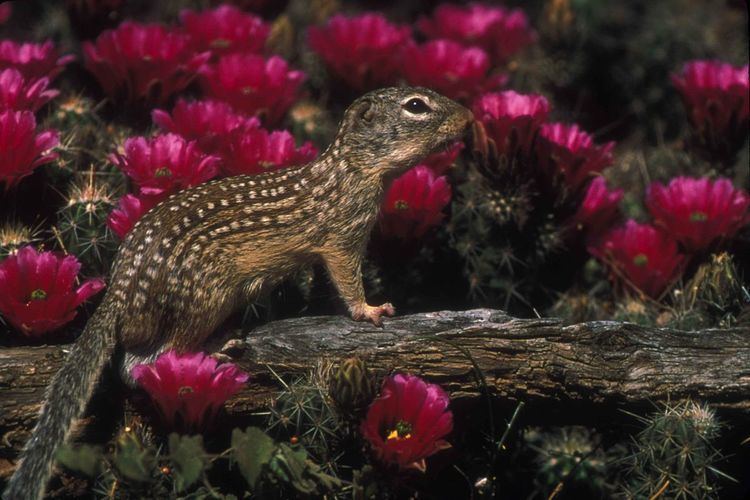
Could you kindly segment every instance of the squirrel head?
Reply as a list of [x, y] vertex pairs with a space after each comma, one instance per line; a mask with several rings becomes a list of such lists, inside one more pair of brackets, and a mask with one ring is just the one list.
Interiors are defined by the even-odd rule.
[[452, 100], [429, 89], [417, 87], [394, 87], [372, 91], [355, 100], [346, 111], [331, 149], [334, 155], [343, 153], [353, 167], [385, 177], [394, 176], [413, 166], [426, 156], [450, 145], [461, 137], [473, 120], [473, 115], [469, 110]]

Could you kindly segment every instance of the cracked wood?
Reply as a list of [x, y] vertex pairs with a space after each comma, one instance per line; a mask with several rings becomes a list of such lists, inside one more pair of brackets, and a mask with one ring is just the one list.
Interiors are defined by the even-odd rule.
[[[746, 414], [750, 409], [750, 327], [692, 332], [650, 328], [618, 322], [596, 322], [568, 325], [557, 319], [514, 319], [497, 310], [480, 310], [425, 313], [387, 319], [383, 329], [337, 316], [300, 318], [272, 322], [254, 329], [242, 340], [231, 340], [222, 350], [251, 375], [249, 386], [227, 404], [230, 415], [239, 417], [270, 403], [279, 387], [266, 364], [283, 376], [299, 375], [313, 368], [319, 358], [337, 359], [354, 354], [362, 355], [379, 374], [397, 370], [420, 374], [445, 387], [454, 398], [475, 398], [480, 395], [470, 362], [461, 351], [469, 352], [485, 374], [490, 392], [499, 399], [558, 404], [577, 401], [596, 405], [633, 406], [652, 401], [693, 397], [734, 413]], [[66, 346], [0, 348], [0, 425], [5, 447], [17, 448], [35, 420], [46, 384], [61, 363]]]

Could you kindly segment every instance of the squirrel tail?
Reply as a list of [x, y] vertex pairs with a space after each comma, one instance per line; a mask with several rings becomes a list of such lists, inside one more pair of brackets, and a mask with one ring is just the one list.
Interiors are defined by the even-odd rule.
[[91, 396], [101, 372], [111, 356], [115, 345], [116, 320], [112, 309], [107, 307], [103, 302], [91, 318], [59, 371], [53, 378], [46, 391], [45, 400], [37, 423], [22, 453], [22, 461], [10, 480], [2, 496], [6, 500], [37, 500], [42, 498], [48, 480], [51, 474], [57, 450], [63, 444], [69, 433], [74, 419], [79, 417]]

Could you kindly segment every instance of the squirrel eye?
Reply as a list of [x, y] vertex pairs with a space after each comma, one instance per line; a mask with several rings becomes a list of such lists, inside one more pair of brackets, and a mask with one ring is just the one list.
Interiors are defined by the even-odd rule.
[[407, 102], [401, 106], [407, 111], [414, 114], [422, 114], [430, 112], [431, 108], [422, 100], [418, 98], [411, 98]]

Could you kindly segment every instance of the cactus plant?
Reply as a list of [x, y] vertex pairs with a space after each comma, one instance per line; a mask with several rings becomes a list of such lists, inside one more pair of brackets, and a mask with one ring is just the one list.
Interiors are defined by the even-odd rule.
[[550, 432], [542, 432], [532, 428], [525, 432], [524, 437], [529, 446], [536, 454], [535, 461], [538, 467], [536, 481], [537, 489], [543, 492], [546, 498], [563, 481], [566, 485], [566, 490], [575, 489], [580, 492], [585, 491], [587, 497], [601, 496], [609, 486], [607, 482], [609, 457], [602, 448], [599, 437], [583, 426], [560, 427]]
[[505, 309], [512, 308], [516, 313], [529, 312], [528, 303], [537, 302], [532, 296], [539, 291], [538, 282], [544, 282], [544, 265], [563, 252], [569, 242], [565, 221], [574, 213], [579, 201], [557, 185], [552, 196], [542, 194], [540, 184], [534, 175], [533, 161], [505, 161], [501, 159], [490, 159], [487, 163], [470, 165], [455, 191], [451, 222], [448, 226], [451, 244], [464, 263], [464, 271], [474, 300], [498, 304]]
[[358, 357], [354, 356], [341, 361], [337, 368], [332, 371], [328, 382], [329, 393], [340, 413], [348, 420], [357, 421], [364, 415], [364, 411], [372, 401], [375, 395], [375, 383], [373, 375], [369, 370], [365, 361]]
[[726, 476], [715, 467], [722, 457], [712, 444], [720, 433], [721, 426], [710, 407], [688, 400], [674, 404], [667, 404], [649, 417], [637, 417], [646, 426], [634, 439], [632, 455], [628, 457], [629, 471], [627, 484], [622, 487], [630, 498], [652, 498], [663, 495], [663, 498], [685, 499], [690, 498], [719, 498], [715, 479], [719, 476]]
[[8, 256], [16, 253], [20, 247], [34, 244], [40, 241], [40, 230], [36, 228], [32, 228], [16, 223], [11, 222], [0, 227], [0, 261]]
[[101, 274], [108, 272], [117, 244], [106, 221], [108, 215], [115, 203], [114, 198], [109, 187], [96, 179], [92, 168], [84, 182], [75, 183], [71, 185], [65, 206], [58, 211], [58, 227], [62, 241], [67, 251], [76, 255], [90, 273]]
[[340, 438], [342, 426], [340, 418], [336, 412], [328, 394], [328, 379], [332, 364], [321, 361], [318, 368], [306, 376], [287, 383], [279, 378], [284, 388], [279, 394], [271, 410], [266, 431], [287, 437], [293, 444], [298, 442], [304, 446], [319, 463], [324, 464], [328, 472], [335, 475], [335, 451]]

